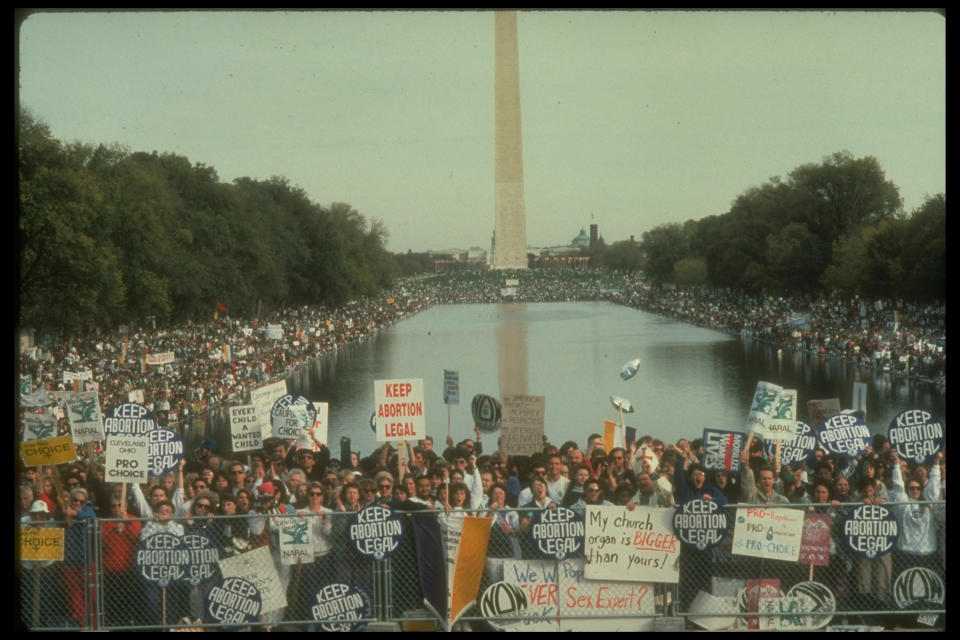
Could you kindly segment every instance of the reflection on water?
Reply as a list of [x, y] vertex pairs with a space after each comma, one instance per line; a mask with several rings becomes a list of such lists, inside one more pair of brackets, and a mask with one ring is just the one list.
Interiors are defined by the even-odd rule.
[[[666, 441], [699, 437], [705, 427], [743, 431], [749, 404], [758, 379], [798, 390], [801, 420], [808, 400], [837, 397], [844, 408], [851, 405], [853, 381], [867, 382], [867, 422], [873, 432], [885, 432], [891, 419], [902, 410], [912, 408], [930, 409], [946, 422], [944, 395], [929, 385], [913, 384], [812, 354], [786, 354], [778, 358], [776, 349], [757, 343], [744, 343], [725, 333], [697, 327], [608, 303], [530, 303], [494, 305], [446, 305], [432, 308], [384, 330], [367, 343], [350, 346], [307, 367], [288, 381], [288, 390], [330, 404], [330, 441], [335, 456], [341, 434], [351, 436], [354, 448], [366, 454], [378, 445], [368, 423], [373, 409], [373, 381], [377, 379], [424, 378], [427, 430], [441, 443], [446, 436], [448, 411], [443, 402], [443, 369], [459, 371], [461, 404], [451, 406], [452, 434], [456, 440], [473, 435], [469, 401], [478, 393], [503, 396], [509, 389], [514, 394], [545, 396], [545, 430], [552, 443], [573, 440], [585, 446], [588, 434], [602, 431], [604, 420], [620, 420], [608, 397], [613, 394], [629, 400], [636, 411], [626, 416], [627, 424]], [[639, 373], [627, 382], [619, 377], [623, 364], [639, 357]], [[220, 443], [229, 442], [226, 417], [218, 417], [212, 426]], [[203, 433], [187, 438], [195, 447]]]

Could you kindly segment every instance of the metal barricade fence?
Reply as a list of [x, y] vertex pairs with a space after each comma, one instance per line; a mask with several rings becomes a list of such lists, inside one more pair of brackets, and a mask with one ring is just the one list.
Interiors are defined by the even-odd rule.
[[[86, 629], [113, 630], [196, 628], [205, 630], [280, 627], [291, 630], [345, 630], [355, 628], [354, 622], [345, 622], [343, 608], [329, 604], [327, 594], [349, 590], [363, 606], [351, 612], [356, 624], [385, 621], [407, 630], [445, 629], [438, 615], [425, 605], [424, 588], [409, 513], [399, 513], [405, 530], [402, 541], [390, 556], [377, 561], [360, 555], [351, 544], [348, 528], [354, 513], [326, 513], [329, 529], [317, 528], [325, 542], [298, 559], [282, 559], [278, 541], [296, 536], [297, 515], [243, 516], [211, 516], [203, 524], [174, 517], [186, 536], [204, 532], [217, 548], [215, 567], [201, 568], [212, 556], [188, 564], [179, 579], [164, 587], [143, 578], [137, 560], [140, 537], [152, 519], [102, 519], [42, 524], [46, 527], [65, 527], [63, 562], [20, 561], [18, 577], [21, 623], [30, 630]], [[702, 551], [683, 545], [677, 584], [591, 581], [584, 576], [584, 549], [560, 561], [541, 556], [523, 533], [506, 534], [497, 525], [492, 528], [475, 604], [464, 611], [454, 630], [491, 630], [513, 624], [536, 630], [654, 629], [663, 620], [686, 621], [686, 628], [803, 628], [842, 624], [930, 628], [944, 627], [945, 502], [923, 503], [937, 519], [937, 548], [931, 553], [909, 553], [898, 548], [879, 557], [853, 553], [841, 539], [840, 516], [863, 503], [815, 508], [834, 516], [828, 557], [813, 566], [734, 553], [730, 534], [719, 545]], [[227, 573], [260, 582], [263, 600], [262, 613], [250, 622], [210, 622], [210, 593]], [[481, 612], [480, 602], [488, 586], [512, 582], [524, 595], [530, 607], [520, 618]], [[758, 609], [760, 602], [749, 594], [762, 588], [779, 597], [782, 610]], [[791, 504], [765, 508], [809, 511], [809, 505]], [[746, 505], [728, 505], [730, 530], [737, 511]], [[887, 503], [883, 506], [896, 513], [901, 504]]]

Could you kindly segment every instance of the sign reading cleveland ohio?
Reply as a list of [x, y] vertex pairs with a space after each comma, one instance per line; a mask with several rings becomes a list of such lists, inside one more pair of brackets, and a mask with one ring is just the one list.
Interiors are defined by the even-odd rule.
[[406, 440], [423, 438], [426, 434], [426, 425], [424, 411], [423, 379], [405, 379], [401, 380], [375, 380], [374, 391], [376, 407], [375, 416], [377, 437], [377, 441], [387, 441]]

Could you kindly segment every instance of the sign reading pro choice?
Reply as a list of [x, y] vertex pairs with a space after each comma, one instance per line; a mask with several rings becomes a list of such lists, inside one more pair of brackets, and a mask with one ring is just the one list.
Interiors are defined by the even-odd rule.
[[426, 436], [426, 426], [424, 408], [423, 379], [408, 379], [406, 380], [378, 380], [374, 382], [376, 432], [378, 441], [391, 441], [420, 439]]

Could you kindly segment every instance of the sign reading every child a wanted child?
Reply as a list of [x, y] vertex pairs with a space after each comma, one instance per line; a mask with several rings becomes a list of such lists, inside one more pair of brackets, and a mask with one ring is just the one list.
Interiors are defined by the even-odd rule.
[[255, 450], [262, 448], [262, 438], [261, 429], [258, 422], [256, 407], [252, 405], [229, 407], [229, 417], [231, 429], [231, 448], [234, 453]]
[[423, 439], [426, 435], [426, 425], [424, 409], [423, 379], [398, 379], [396, 380], [376, 380], [374, 384], [376, 432], [378, 441], [394, 441]]

